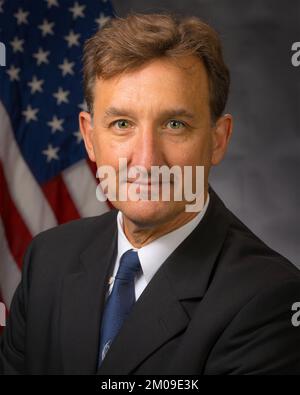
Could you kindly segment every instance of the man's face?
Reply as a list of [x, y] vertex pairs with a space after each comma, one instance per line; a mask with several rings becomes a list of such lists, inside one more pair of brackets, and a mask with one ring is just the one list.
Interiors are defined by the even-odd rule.
[[[134, 71], [128, 72], [109, 79], [97, 79], [94, 91], [94, 116], [91, 124], [87, 114], [81, 114], [81, 127], [87, 150], [91, 159], [96, 162], [97, 166], [109, 165], [115, 168], [117, 175], [119, 170], [119, 158], [126, 158], [128, 170], [132, 167], [143, 166], [151, 175], [151, 166], [160, 166], [165, 165], [169, 168], [175, 165], [182, 167], [192, 165], [194, 178], [196, 176], [195, 165], [205, 166], [205, 188], [207, 189], [209, 168], [219, 158], [214, 158], [215, 134], [211, 119], [209, 104], [209, 90], [207, 73], [201, 61], [195, 57], [191, 56], [177, 60], [177, 64], [164, 58], [155, 60]], [[157, 225], [168, 221], [185, 211], [186, 200], [175, 201], [172, 197], [171, 201], [153, 201], [149, 200], [129, 201], [116, 201], [111, 203], [128, 218], [141, 226]], [[127, 181], [126, 188], [133, 186]]]

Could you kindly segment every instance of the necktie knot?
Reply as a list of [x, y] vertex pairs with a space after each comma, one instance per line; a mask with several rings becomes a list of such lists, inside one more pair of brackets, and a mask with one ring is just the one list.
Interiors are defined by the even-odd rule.
[[120, 260], [120, 263], [118, 271], [116, 275], [116, 279], [127, 281], [132, 281], [135, 277], [140, 270], [141, 272], [141, 266], [137, 251], [131, 250], [126, 251], [122, 256]]

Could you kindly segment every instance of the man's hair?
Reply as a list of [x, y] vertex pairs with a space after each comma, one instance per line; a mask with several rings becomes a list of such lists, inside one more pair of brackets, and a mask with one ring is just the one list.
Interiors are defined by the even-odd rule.
[[92, 37], [86, 41], [84, 48], [83, 63], [84, 92], [89, 112], [93, 113], [94, 87], [96, 78], [108, 79], [124, 72], [135, 70], [152, 60], [163, 57], [172, 59], [192, 55], [197, 56], [203, 63], [207, 71], [209, 83], [210, 105], [211, 116], [213, 121], [217, 120], [223, 113], [228, 95], [230, 80], [229, 71], [223, 59], [221, 43], [218, 35], [214, 29], [196, 17], [180, 17], [168, 14], [130, 14], [125, 18], [117, 17], [110, 20]]

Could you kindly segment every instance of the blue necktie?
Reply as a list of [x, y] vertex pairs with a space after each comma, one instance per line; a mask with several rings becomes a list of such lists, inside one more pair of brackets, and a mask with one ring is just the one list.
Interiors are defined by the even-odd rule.
[[129, 314], [135, 302], [135, 286], [134, 281], [135, 277], [141, 269], [139, 258], [137, 252], [132, 250], [129, 250], [123, 254], [120, 260], [120, 264], [116, 275], [112, 291], [107, 300], [104, 311], [102, 320], [101, 331], [99, 355], [99, 362], [98, 367], [100, 366], [113, 340], [119, 331], [125, 319]]

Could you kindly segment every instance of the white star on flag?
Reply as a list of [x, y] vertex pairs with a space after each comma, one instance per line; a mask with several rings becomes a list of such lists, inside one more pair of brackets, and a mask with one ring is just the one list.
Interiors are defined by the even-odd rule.
[[100, 30], [103, 26], [104, 26], [106, 22], [108, 22], [111, 18], [109, 16], [105, 16], [102, 12], [99, 17], [100, 18], [95, 19], [95, 21], [98, 25]]
[[63, 130], [62, 124], [64, 123], [64, 119], [60, 119], [56, 117], [58, 116], [53, 116], [52, 121], [50, 121], [46, 124], [51, 127], [52, 133], [56, 133], [54, 132], [59, 131], [63, 132], [64, 128]]
[[64, 90], [60, 87], [57, 92], [56, 92], [52, 95], [56, 98], [57, 102], [57, 105], [59, 105], [63, 103], [67, 103], [69, 102], [68, 98], [67, 98], [70, 93], [69, 91]]
[[76, 138], [77, 140], [77, 144], [81, 143], [82, 139], [83, 140], [81, 132], [78, 130], [78, 131], [73, 133], [73, 134]]
[[43, 63], [48, 64], [49, 62], [48, 57], [50, 53], [50, 51], [45, 51], [41, 48], [39, 48], [38, 52], [34, 54], [33, 55], [34, 59], [35, 57], [37, 61], [37, 65], [39, 66]]
[[17, 24], [20, 25], [24, 24], [28, 24], [28, 20], [27, 19], [29, 15], [29, 12], [27, 11], [25, 11], [21, 8], [19, 8], [17, 13], [14, 14], [14, 15], [17, 20]]
[[53, 7], [56, 6], [54, 7], [59, 7], [59, 5], [57, 0], [45, 0], [47, 3], [47, 7], [50, 8], [53, 6]]
[[52, 161], [50, 160], [59, 160], [58, 154], [57, 154], [60, 148], [58, 147], [53, 147], [52, 144], [48, 144], [48, 148], [47, 149], [42, 151], [43, 154], [47, 157], [47, 161], [48, 163]]
[[31, 94], [33, 94], [37, 92], [43, 92], [42, 86], [44, 82], [44, 80], [38, 80], [36, 76], [34, 76], [31, 82], [28, 82], [28, 86], [30, 86], [31, 90]]
[[65, 39], [68, 43], [68, 47], [71, 48], [73, 46], [77, 46], [81, 45], [79, 43], [80, 34], [79, 33], [77, 34], [72, 30], [71, 29], [68, 35], [64, 37]]
[[55, 24], [54, 22], [50, 22], [46, 19], [44, 19], [42, 24], [37, 27], [42, 31], [42, 36], [44, 37], [48, 35], [46, 34], [52, 35], [54, 34], [53, 29], [53, 28]]
[[19, 69], [21, 68], [17, 68], [13, 65], [11, 65], [9, 69], [5, 72], [9, 75], [10, 81], [19, 81], [20, 79], [20, 78], [19, 74], [21, 70]]
[[22, 115], [26, 118], [26, 123], [28, 123], [32, 121], [37, 121], [37, 117], [36, 114], [38, 113], [39, 109], [34, 109], [29, 105], [28, 105], [26, 110], [22, 111]]
[[62, 75], [65, 76], [69, 74], [72, 75], [74, 75], [73, 66], [74, 68], [75, 64], [74, 62], [70, 62], [66, 59], [64, 59], [64, 62], [58, 66], [62, 71]]
[[4, 0], [0, 0], [0, 13], [3, 13], [3, 10]]
[[73, 15], [72, 14], [73, 19], [77, 20], [77, 17], [82, 17], [82, 19], [85, 15], [84, 14], [84, 10], [86, 7], [85, 5], [81, 5], [76, 1], [73, 6], [74, 7], [70, 7], [69, 10]]
[[20, 52], [24, 52], [24, 47], [23, 49], [24, 41], [23, 39], [19, 39], [18, 37], [15, 37], [10, 43], [13, 49], [14, 54], [15, 53], [19, 51]]

